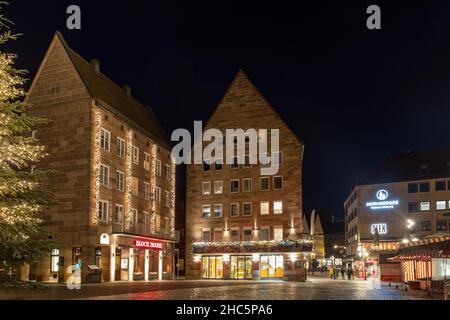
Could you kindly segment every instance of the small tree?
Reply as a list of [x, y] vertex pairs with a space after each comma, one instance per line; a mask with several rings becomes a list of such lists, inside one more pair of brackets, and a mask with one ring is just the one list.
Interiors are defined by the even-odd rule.
[[[0, 269], [3, 269], [10, 278], [14, 275], [14, 271], [23, 265], [49, 256], [53, 245], [47, 238], [40, 228], [42, 222], [38, 215], [40, 211], [53, 203], [49, 193], [41, 189], [41, 182], [52, 172], [37, 171], [31, 170], [30, 166], [46, 156], [44, 147], [38, 144], [37, 140], [32, 137], [31, 132], [35, 126], [47, 123], [44, 119], [28, 116], [25, 112], [28, 105], [22, 101], [26, 93], [23, 87], [26, 80], [22, 77], [26, 71], [14, 69], [14, 63], [17, 55], [2, 52], [1, 47], [11, 40], [16, 40], [18, 35], [12, 34], [9, 27], [12, 23], [0, 14]], [[0, 1], [0, 10], [5, 3]], [[5, 280], [5, 275], [0, 280]]]

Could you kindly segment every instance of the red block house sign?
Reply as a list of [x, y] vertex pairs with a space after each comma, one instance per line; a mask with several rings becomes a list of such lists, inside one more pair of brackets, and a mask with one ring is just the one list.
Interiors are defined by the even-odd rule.
[[163, 248], [163, 243], [159, 242], [152, 241], [148, 240], [135, 240], [135, 247], [139, 249], [145, 249], [158, 250], [162, 250]]

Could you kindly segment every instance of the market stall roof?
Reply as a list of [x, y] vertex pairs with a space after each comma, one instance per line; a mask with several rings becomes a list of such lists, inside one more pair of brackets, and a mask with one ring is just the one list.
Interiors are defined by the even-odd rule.
[[416, 260], [420, 260], [425, 261], [431, 258], [450, 258], [450, 237], [437, 237], [435, 238], [426, 239], [406, 244], [400, 246], [397, 252], [397, 256], [388, 259], [391, 261]]

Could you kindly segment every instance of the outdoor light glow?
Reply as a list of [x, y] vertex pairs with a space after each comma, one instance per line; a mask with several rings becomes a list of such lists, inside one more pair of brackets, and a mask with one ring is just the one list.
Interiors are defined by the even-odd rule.
[[155, 234], [156, 226], [156, 174], [157, 146], [154, 144], [152, 144], [151, 147], [152, 148], [151, 153], [151, 158], [152, 162], [151, 167], [151, 185], [153, 192], [153, 194], [151, 198], [151, 218], [150, 229], [152, 234]]
[[176, 195], [175, 188], [176, 190], [176, 185], [175, 172], [176, 174], [175, 158], [171, 156], [171, 193], [170, 214], [171, 238], [175, 238], [175, 199]]
[[260, 260], [260, 255], [255, 253], [255, 254], [252, 255], [252, 261], [257, 262]]
[[222, 258], [223, 258], [223, 262], [229, 262], [230, 260], [230, 255], [228, 254], [224, 254]]
[[399, 200], [392, 200], [386, 201], [389, 197], [389, 193], [385, 190], [378, 190], [376, 194], [376, 198], [380, 201], [377, 201], [367, 202], [365, 206], [373, 210], [388, 209], [392, 209], [397, 206], [399, 205]]
[[126, 165], [126, 179], [125, 177], [126, 183], [125, 208], [124, 212], [125, 216], [125, 225], [127, 230], [129, 230], [131, 226], [133, 218], [134, 218], [131, 213], [132, 207], [131, 209], [132, 189], [132, 153], [133, 135], [133, 131], [129, 129], [127, 136], [127, 142]]
[[298, 255], [296, 254], [290, 254], [290, 259], [293, 263], [294, 262], [298, 259]]
[[101, 113], [97, 107], [95, 113], [96, 124], [95, 131], [96, 135], [95, 138], [96, 144], [95, 142], [94, 159], [94, 170], [93, 170], [95, 174], [94, 181], [93, 196], [94, 194], [94, 213], [92, 214], [91, 221], [93, 225], [98, 225], [99, 206], [98, 206], [100, 194], [100, 161], [101, 153], [100, 155], [101, 137], [101, 133], [102, 117]]
[[406, 244], [410, 242], [408, 239], [404, 239], [403, 238], [402, 243]]
[[193, 261], [197, 263], [201, 261], [201, 256], [199, 255], [195, 255], [193, 259]]

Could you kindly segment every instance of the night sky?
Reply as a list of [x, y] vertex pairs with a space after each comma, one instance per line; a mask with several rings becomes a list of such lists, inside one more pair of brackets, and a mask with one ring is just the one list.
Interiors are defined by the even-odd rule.
[[[176, 128], [192, 129], [194, 120], [206, 121], [239, 68], [244, 68], [251, 79], [306, 145], [303, 169], [304, 211], [308, 213], [314, 208], [342, 217], [344, 201], [358, 177], [363, 177], [390, 155], [408, 150], [425, 150], [448, 147], [450, 142], [449, 128], [450, 118], [450, 3], [446, 1], [316, 1], [303, 4], [292, 1], [253, 2], [247, 1], [185, 1], [178, 3], [171, 1], [45, 1], [13, 0], [3, 13], [15, 23], [14, 31], [25, 34], [20, 40], [8, 46], [9, 50], [19, 54], [19, 66], [30, 70], [30, 79], [35, 73], [56, 30], [61, 31], [71, 47], [86, 59], [99, 58], [102, 71], [119, 85], [130, 84], [135, 98], [150, 105], [169, 135]], [[82, 31], [69, 31], [66, 27], [66, 7], [71, 4], [80, 5], [82, 12]], [[366, 27], [366, 8], [371, 4], [380, 5], [382, 12], [382, 30], [369, 31]]]

